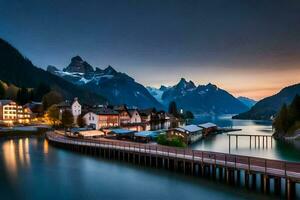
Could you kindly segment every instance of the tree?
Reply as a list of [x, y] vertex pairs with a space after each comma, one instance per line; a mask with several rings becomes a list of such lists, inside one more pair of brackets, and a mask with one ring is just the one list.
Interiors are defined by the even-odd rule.
[[44, 98], [42, 97], [51, 91], [51, 90], [49, 86], [43, 83], [40, 83], [34, 91], [34, 100], [36, 101], [40, 101]]
[[61, 94], [55, 91], [51, 91], [45, 95], [44, 96], [42, 99], [42, 103], [43, 103], [44, 110], [46, 110], [51, 106], [55, 104], [57, 104], [63, 101], [63, 98]]
[[168, 142], [166, 134], [160, 134], [157, 139], [157, 143], [163, 145], [168, 145]]
[[169, 104], [169, 107], [168, 112], [174, 116], [174, 117], [178, 117], [179, 116], [176, 103], [175, 101], [171, 101]]
[[59, 118], [60, 113], [58, 112], [60, 112], [57, 106], [55, 105], [51, 105], [53, 106], [49, 107], [46, 113], [46, 118], [49, 120], [51, 124], [55, 126], [59, 124], [60, 122], [60, 116]]
[[27, 88], [22, 87], [22, 88], [18, 90], [16, 99], [17, 103], [23, 105], [29, 102], [29, 98], [30, 98], [29, 92]]
[[289, 107], [289, 117], [291, 121], [291, 122], [300, 121], [300, 96], [298, 95], [296, 95], [293, 100]]
[[0, 99], [4, 99], [5, 97], [5, 88], [2, 82], [0, 80]]
[[288, 131], [289, 125], [289, 119], [288, 108], [286, 104], [284, 104], [281, 109], [274, 122], [275, 129], [278, 131], [281, 131], [285, 133]]
[[82, 114], [78, 116], [77, 119], [77, 124], [79, 127], [83, 127], [86, 126], [86, 122], [84, 118], [84, 115]]
[[73, 115], [72, 115], [71, 111], [67, 110], [64, 110], [62, 113], [61, 121], [63, 126], [67, 128], [67, 127], [71, 127], [74, 121]]
[[184, 115], [184, 118], [187, 119], [194, 119], [194, 116], [192, 112], [190, 111], [186, 111]]

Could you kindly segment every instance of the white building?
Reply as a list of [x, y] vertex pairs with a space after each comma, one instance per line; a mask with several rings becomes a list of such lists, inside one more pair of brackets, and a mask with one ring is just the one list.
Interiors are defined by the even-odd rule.
[[93, 126], [96, 130], [100, 129], [100, 126], [98, 122], [99, 122], [99, 115], [95, 114], [97, 113], [91, 112], [89, 112], [85, 114], [83, 118], [84, 118], [86, 124], [90, 126]]
[[71, 106], [72, 113], [74, 120], [75, 123], [77, 123], [77, 119], [80, 114], [81, 116], [81, 105], [78, 100], [78, 98], [74, 98], [74, 100]]
[[127, 111], [130, 113], [130, 123], [140, 123], [142, 122], [141, 117], [138, 111], [139, 110], [134, 109], [131, 109]]
[[0, 100], [0, 121], [4, 123], [11, 124], [15, 122], [24, 123], [29, 123], [31, 117], [29, 109], [25, 108], [24, 109], [21, 105], [17, 105], [17, 103], [13, 101], [9, 100]]

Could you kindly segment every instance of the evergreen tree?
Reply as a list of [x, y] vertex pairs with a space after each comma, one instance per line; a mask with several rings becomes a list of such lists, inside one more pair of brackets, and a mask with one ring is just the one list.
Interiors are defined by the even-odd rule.
[[22, 87], [22, 88], [18, 90], [16, 100], [18, 104], [23, 105], [27, 103], [28, 103], [29, 99], [29, 93], [27, 88]]
[[46, 116], [52, 125], [54, 125], [54, 126], [59, 124], [60, 119], [59, 118], [59, 110], [57, 106], [56, 105], [52, 105], [51, 108], [50, 106], [46, 113]]
[[173, 116], [178, 117], [179, 115], [177, 108], [176, 102], [175, 101], [171, 101], [169, 104], [169, 107], [168, 112], [173, 115]]
[[84, 118], [84, 115], [82, 114], [78, 116], [77, 119], [77, 124], [79, 127], [83, 127], [86, 126], [86, 122]]
[[2, 82], [0, 82], [0, 99], [4, 99], [5, 97], [5, 90], [4, 86]]
[[192, 112], [190, 111], [186, 111], [185, 114], [185, 118], [188, 119], [194, 119], [194, 116]]
[[72, 115], [71, 111], [67, 110], [66, 110], [62, 112], [62, 117], [61, 121], [63, 126], [66, 127], [71, 127], [74, 121], [73, 115]]
[[34, 91], [34, 100], [37, 101], [42, 101], [43, 96], [50, 92], [51, 90], [49, 86], [43, 83], [40, 83]]
[[285, 134], [288, 130], [289, 122], [288, 116], [289, 118], [288, 109], [288, 108], [286, 104], [284, 104], [281, 109], [279, 113], [274, 122], [275, 129], [278, 131], [283, 131]]
[[299, 121], [300, 119], [300, 96], [298, 95], [296, 95], [289, 107], [289, 116], [292, 123], [296, 121]]
[[42, 102], [43, 104], [44, 110], [46, 110], [52, 105], [57, 104], [63, 101], [63, 98], [61, 94], [55, 91], [52, 91], [48, 93], [42, 98]]

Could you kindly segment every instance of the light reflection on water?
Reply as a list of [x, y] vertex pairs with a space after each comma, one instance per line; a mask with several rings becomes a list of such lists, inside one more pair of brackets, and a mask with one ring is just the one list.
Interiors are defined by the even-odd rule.
[[[161, 169], [156, 169], [138, 166], [124, 162], [116, 161], [93, 157], [57, 148], [50, 145], [44, 139], [32, 137], [28, 139], [0, 140], [0, 146], [2, 146], [3, 154], [0, 154], [0, 193], [1, 199], [7, 199], [11, 200], [18, 199], [41, 199], [45, 200], [56, 199], [117, 199], [143, 199], [147, 200], [158, 199], [170, 200], [189, 199], [209, 199], [246, 199], [250, 198], [255, 199], [277, 199], [273, 196], [268, 196], [264, 195], [259, 192], [250, 192], [242, 188], [238, 189], [231, 186], [204, 179], [181, 175]], [[10, 196], [7, 198], [1, 198], [6, 196]], [[5, 175], [8, 179], [2, 177]]]
[[30, 159], [29, 144], [29, 140], [30, 139], [26, 138], [25, 139], [21, 139], [15, 140], [11, 139], [6, 141], [2, 144], [3, 156], [4, 165], [7, 171], [10, 175], [9, 177], [12, 178], [16, 178], [17, 176], [18, 168], [30, 167]]

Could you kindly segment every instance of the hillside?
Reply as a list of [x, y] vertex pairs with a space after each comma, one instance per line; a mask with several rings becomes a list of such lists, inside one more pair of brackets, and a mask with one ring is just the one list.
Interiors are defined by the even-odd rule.
[[254, 100], [247, 97], [239, 96], [241, 97], [236, 98], [249, 108], [253, 107], [253, 106], [258, 102]]
[[23, 56], [18, 50], [13, 47], [7, 42], [0, 38], [0, 79], [7, 83], [13, 84], [19, 86], [17, 87], [35, 88], [42, 84], [47, 85], [53, 90], [60, 92], [66, 99], [71, 99], [77, 96], [85, 103], [99, 103], [107, 101], [101, 95], [92, 93], [85, 90], [67, 81], [33, 65], [31, 61]]
[[284, 88], [278, 93], [272, 96], [263, 99], [259, 101], [248, 111], [240, 114], [233, 117], [235, 119], [244, 119], [263, 120], [268, 120], [276, 114], [282, 106], [284, 104], [290, 104], [295, 96], [300, 93], [300, 84], [296, 84]]

